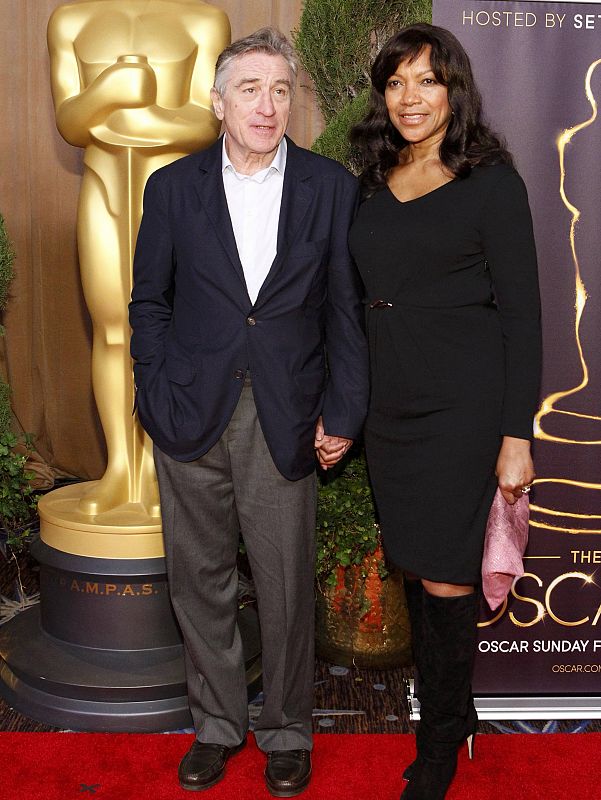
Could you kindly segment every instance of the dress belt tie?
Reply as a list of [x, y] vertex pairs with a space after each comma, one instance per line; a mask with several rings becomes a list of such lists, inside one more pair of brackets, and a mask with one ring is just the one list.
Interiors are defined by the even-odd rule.
[[370, 303], [370, 309], [377, 309], [382, 310], [388, 308], [392, 308], [394, 304], [384, 300], [380, 299]]

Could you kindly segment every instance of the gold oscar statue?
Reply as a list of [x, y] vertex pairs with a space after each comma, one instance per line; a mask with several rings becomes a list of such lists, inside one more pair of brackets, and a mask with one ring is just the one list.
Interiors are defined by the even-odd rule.
[[[49, 20], [48, 33], [52, 87], [58, 130], [68, 143], [85, 149], [84, 170], [78, 207], [77, 238], [83, 291], [93, 324], [92, 375], [94, 395], [107, 444], [108, 460], [104, 476], [99, 480], [60, 489], [46, 496], [40, 504], [43, 541], [65, 552], [100, 557], [150, 557], [162, 555], [159, 499], [150, 440], [132, 414], [134, 391], [127, 310], [132, 286], [132, 259], [141, 216], [144, 185], [152, 172], [180, 157], [211, 144], [219, 134], [219, 123], [211, 110], [210, 95], [217, 55], [230, 43], [230, 24], [224, 12], [199, 0], [80, 0], [57, 7]], [[135, 530], [146, 537], [122, 536]], [[81, 532], [89, 534], [83, 543]]]
[[[597, 227], [595, 206], [593, 215], [575, 204], [581, 201], [571, 197], [578, 183], [567, 185], [570, 174], [566, 150], [598, 120], [598, 105], [591, 83], [601, 63], [599, 59], [590, 64], [584, 80], [584, 90], [591, 109], [590, 117], [561, 132], [557, 141], [560, 181], [559, 192], [563, 203], [570, 215], [569, 244], [574, 276], [575, 317], [572, 333], [574, 337], [579, 364], [577, 384], [554, 392], [545, 397], [535, 418], [535, 438], [543, 444], [537, 446], [563, 451], [547, 455], [546, 463], [559, 466], [560, 474], [539, 477], [534, 482], [536, 490], [531, 507], [531, 526], [568, 534], [601, 534], [601, 490], [598, 449], [601, 444], [601, 374], [598, 369], [598, 333], [593, 322], [597, 318], [599, 298], [587, 291], [583, 267], [596, 269], [596, 261], [590, 258], [592, 247], [585, 248], [590, 263], [582, 264], [578, 244], [595, 241]], [[581, 452], [580, 457], [570, 457], [569, 452], [575, 448], [588, 448], [588, 455]], [[588, 186], [589, 201], [596, 201], [596, 196]], [[580, 473], [588, 469], [588, 475], [576, 474], [576, 468]]]

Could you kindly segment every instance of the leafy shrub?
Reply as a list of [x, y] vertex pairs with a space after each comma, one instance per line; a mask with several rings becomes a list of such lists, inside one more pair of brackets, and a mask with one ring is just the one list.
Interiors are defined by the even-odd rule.
[[350, 102], [359, 96], [370, 85], [369, 75], [372, 62], [386, 40], [396, 31], [405, 25], [418, 21], [429, 21], [431, 17], [431, 0], [306, 0], [298, 29], [293, 34], [294, 43], [304, 68], [313, 80], [318, 104], [327, 125]]
[[[11, 430], [10, 386], [0, 378], [0, 527], [4, 530], [6, 537], [5, 543], [14, 553], [22, 549], [29, 534], [28, 524], [34, 516], [38, 499], [32, 490], [30, 482], [34, 475], [26, 469], [27, 458], [29, 453], [33, 448], [30, 435], [23, 436], [25, 452], [15, 452], [19, 439]], [[5, 309], [8, 301], [9, 287], [14, 275], [13, 265], [15, 254], [4, 225], [4, 219], [0, 214], [0, 311]], [[4, 330], [0, 325], [0, 335], [4, 335]]]
[[[0, 312], [6, 308], [8, 297], [9, 287], [14, 275], [13, 265], [14, 257], [14, 251], [5, 228], [4, 219], [0, 213]], [[7, 383], [0, 377], [0, 434], [10, 430], [11, 420], [10, 393], [10, 389]], [[0, 336], [4, 335], [4, 328], [0, 324]]]
[[336, 570], [339, 565], [343, 567], [362, 564], [366, 556], [374, 553], [380, 543], [379, 532], [376, 522], [372, 494], [368, 479], [364, 455], [362, 453], [348, 460], [339, 474], [336, 470], [323, 478], [319, 490], [317, 521], [317, 544], [316, 577], [319, 584], [324, 583], [335, 587], [337, 578]]
[[32, 449], [31, 440], [27, 436], [25, 443], [25, 453], [15, 452], [15, 448], [18, 443], [18, 439], [13, 433], [6, 431], [0, 435], [0, 526], [6, 533], [6, 543], [14, 553], [22, 550], [25, 542], [30, 532], [28, 524], [35, 515], [38, 497], [33, 491], [30, 481], [36, 476], [26, 469], [27, 455]]

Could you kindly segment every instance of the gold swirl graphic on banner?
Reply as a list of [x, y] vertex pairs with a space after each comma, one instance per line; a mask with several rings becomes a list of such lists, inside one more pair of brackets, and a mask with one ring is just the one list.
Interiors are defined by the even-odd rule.
[[[582, 374], [580, 382], [572, 388], [552, 393], [543, 400], [534, 422], [535, 439], [571, 445], [601, 445], [601, 439], [597, 434], [572, 438], [545, 430], [543, 420], [548, 414], [559, 415], [568, 418], [591, 421], [593, 425], [601, 422], [601, 416], [556, 408], [559, 401], [582, 391], [589, 383], [589, 369], [585, 357], [580, 328], [583, 314], [588, 298], [588, 294], [582, 277], [576, 246], [576, 229], [582, 213], [568, 198], [565, 186], [566, 178], [565, 155], [566, 148], [576, 134], [593, 124], [598, 117], [598, 106], [591, 88], [591, 82], [594, 71], [601, 62], [599, 58], [588, 67], [585, 80], [585, 93], [592, 110], [589, 119], [563, 131], [557, 140], [560, 170], [560, 195], [563, 203], [571, 215], [569, 239], [575, 274], [575, 338]], [[530, 504], [532, 526], [571, 534], [601, 534], [601, 514], [589, 514], [562, 510], [533, 503]], [[559, 494], [565, 498], [567, 489], [571, 507], [580, 507], [579, 500], [588, 490], [601, 491], [601, 484], [562, 478], [541, 478], [535, 480], [541, 499], [554, 494], [553, 489], [560, 489]]]
[[[531, 514], [530, 523], [532, 527], [542, 528], [572, 534], [596, 534], [601, 533], [601, 528], [589, 527], [570, 527], [570, 521], [574, 519], [573, 526], [577, 525], [576, 520], [590, 520], [592, 525], [601, 525], [601, 514], [589, 514], [561, 511], [540, 506], [535, 503], [530, 503]], [[557, 478], [540, 478], [533, 482], [539, 486], [546, 484], [570, 486], [591, 490], [601, 490], [600, 484]], [[556, 518], [558, 524], [552, 524], [552, 521], [541, 521], [536, 518], [536, 512]], [[565, 518], [563, 522], [560, 518]]]
[[579, 261], [576, 249], [576, 227], [582, 212], [569, 201], [565, 189], [565, 149], [575, 135], [592, 124], [596, 120], [598, 113], [597, 103], [591, 89], [591, 81], [594, 70], [601, 62], [599, 58], [588, 67], [585, 82], [585, 93], [593, 111], [589, 119], [571, 128], [564, 130], [557, 140], [560, 166], [560, 195], [564, 204], [572, 216], [569, 235], [571, 252], [575, 270], [575, 309], [576, 313], [575, 334], [582, 372], [582, 379], [578, 385], [570, 389], [553, 393], [544, 399], [535, 418], [535, 435], [537, 439], [574, 444], [601, 444], [601, 439], [589, 440], [570, 439], [550, 434], [544, 431], [540, 421], [551, 412], [558, 414], [601, 422], [601, 416], [579, 413], [555, 408], [555, 404], [561, 399], [577, 393], [587, 386], [589, 379], [589, 373], [580, 336], [580, 324], [588, 295], [582, 279]]

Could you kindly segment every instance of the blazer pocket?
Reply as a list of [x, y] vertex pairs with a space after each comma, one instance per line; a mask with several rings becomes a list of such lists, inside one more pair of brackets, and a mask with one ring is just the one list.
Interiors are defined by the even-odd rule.
[[305, 396], [318, 395], [324, 391], [326, 380], [326, 376], [323, 370], [313, 371], [305, 372], [296, 376], [295, 381], [298, 387]]
[[136, 388], [140, 388], [143, 384], [147, 368], [148, 365], [135, 362], [133, 366], [134, 381]]
[[196, 374], [196, 368], [188, 361], [172, 355], [168, 355], [165, 363], [166, 373], [169, 381], [181, 385], [189, 385], [193, 381]]

